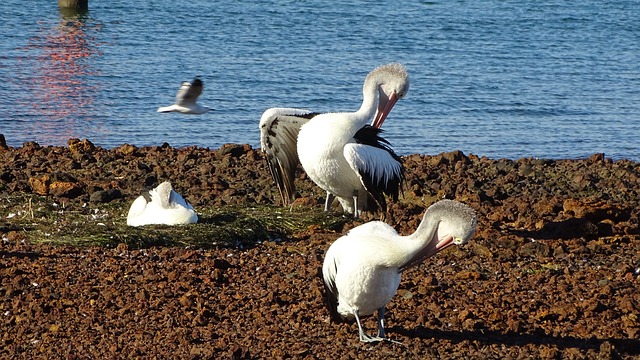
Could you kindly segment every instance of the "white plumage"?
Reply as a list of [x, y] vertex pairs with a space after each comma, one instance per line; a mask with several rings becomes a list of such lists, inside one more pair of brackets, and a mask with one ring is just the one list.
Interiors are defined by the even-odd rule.
[[201, 105], [197, 103], [197, 99], [201, 94], [203, 90], [203, 81], [197, 77], [190, 83], [185, 81], [181, 85], [176, 94], [175, 104], [169, 106], [157, 108], [157, 112], [179, 112], [185, 114], [202, 114], [210, 110], [210, 108]]
[[[401, 236], [390, 226], [380, 221], [369, 222], [353, 229], [333, 243], [326, 253], [323, 265], [323, 277], [325, 285], [327, 305], [334, 321], [339, 321], [351, 318], [355, 318], [358, 325], [360, 340], [364, 342], [379, 341], [385, 339], [384, 326], [384, 311], [386, 305], [396, 293], [401, 279], [401, 272], [408, 267], [419, 264], [425, 259], [454, 244], [465, 244], [474, 234], [477, 222], [475, 213], [470, 207], [452, 200], [441, 200], [427, 209], [417, 230], [410, 236]], [[378, 315], [378, 337], [365, 334], [359, 317], [373, 314], [377, 309]]]
[[198, 217], [193, 207], [179, 194], [173, 190], [170, 182], [166, 181], [139, 197], [133, 202], [128, 213], [127, 220], [127, 225], [132, 226], [139, 226], [151, 224], [156, 224], [173, 225], [195, 223], [198, 221]]
[[334, 197], [338, 198], [344, 210], [352, 213], [357, 217], [362, 210], [386, 209], [385, 195], [397, 199], [403, 178], [403, 167], [400, 159], [390, 148], [387, 141], [380, 137], [380, 127], [397, 101], [405, 96], [409, 88], [408, 75], [403, 65], [393, 63], [381, 66], [370, 72], [365, 80], [363, 88], [363, 103], [357, 112], [316, 113], [301, 109], [273, 108], [264, 112], [260, 122], [262, 151], [266, 153], [271, 172], [281, 194], [284, 205], [290, 203], [295, 195], [294, 177], [298, 162], [314, 182], [327, 192], [326, 211], [329, 207]]

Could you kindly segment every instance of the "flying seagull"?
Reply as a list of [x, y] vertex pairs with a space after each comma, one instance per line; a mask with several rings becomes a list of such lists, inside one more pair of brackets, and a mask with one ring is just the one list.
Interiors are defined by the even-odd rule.
[[196, 103], [203, 90], [203, 82], [199, 77], [195, 77], [191, 83], [184, 81], [181, 85], [176, 94], [176, 103], [172, 105], [164, 107], [159, 107], [157, 111], [162, 113], [167, 112], [179, 112], [185, 114], [202, 114], [212, 109]]

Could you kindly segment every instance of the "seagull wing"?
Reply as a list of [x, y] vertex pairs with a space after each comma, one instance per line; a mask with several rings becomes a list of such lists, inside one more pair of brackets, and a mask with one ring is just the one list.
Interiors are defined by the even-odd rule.
[[274, 181], [278, 187], [284, 206], [294, 200], [295, 190], [294, 180], [299, 161], [297, 150], [297, 138], [301, 127], [318, 114], [303, 109], [281, 108], [272, 108], [265, 111], [262, 116], [260, 121], [261, 143], [262, 152], [266, 154], [267, 162]]
[[176, 104], [186, 106], [184, 105], [195, 104], [197, 99], [201, 94], [203, 90], [203, 83], [199, 78], [195, 78], [192, 83], [187, 82], [183, 82], [176, 95]]

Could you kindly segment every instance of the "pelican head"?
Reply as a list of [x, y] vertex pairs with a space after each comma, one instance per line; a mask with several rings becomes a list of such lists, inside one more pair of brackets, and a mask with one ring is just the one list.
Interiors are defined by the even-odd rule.
[[443, 199], [430, 206], [425, 213], [422, 221], [418, 228], [413, 234], [408, 237], [417, 241], [421, 240], [428, 243], [413, 259], [400, 267], [403, 269], [416, 264], [425, 259], [430, 257], [452, 245], [461, 245], [467, 243], [473, 235], [477, 226], [477, 216], [474, 210], [468, 206], [462, 203], [453, 200]]
[[408, 73], [406, 69], [402, 64], [396, 63], [390, 63], [379, 67], [373, 70], [367, 77], [365, 81], [365, 86], [368, 82], [372, 82], [378, 87], [378, 107], [372, 123], [372, 127], [380, 128], [396, 102], [406, 96], [410, 85]]

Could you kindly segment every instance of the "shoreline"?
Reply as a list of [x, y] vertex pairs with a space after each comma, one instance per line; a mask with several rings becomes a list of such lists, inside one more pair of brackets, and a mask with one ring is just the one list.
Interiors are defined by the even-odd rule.
[[[169, 147], [176, 149], [194, 148], [212, 151], [218, 150], [224, 147], [231, 146], [248, 146], [255, 150], [260, 150], [259, 147], [254, 148], [252, 144], [236, 143], [225, 143], [215, 148], [204, 146], [196, 145], [174, 146], [167, 142], [161, 144], [149, 145], [139, 145], [124, 143], [110, 147], [105, 147], [97, 145], [93, 145], [93, 142], [89, 139], [69, 138], [66, 145], [42, 145], [35, 141], [26, 141], [17, 146], [8, 145], [4, 136], [0, 133], [0, 150], [9, 148], [18, 149], [24, 146], [30, 146], [37, 144], [41, 147], [69, 147], [69, 143], [78, 141], [91, 143], [94, 147], [104, 150], [109, 151], [126, 146], [133, 146], [137, 148]], [[472, 156], [494, 160], [505, 160], [516, 161], [524, 159], [558, 161], [572, 161], [585, 160], [594, 157], [603, 158], [608, 161], [627, 161], [640, 163], [640, 159], [636, 160], [626, 157], [615, 158], [606, 155], [608, 153], [597, 152], [578, 157], [558, 158], [553, 158], [530, 156], [517, 157], [513, 158], [509, 157], [492, 157], [492, 156], [463, 152], [468, 156]], [[453, 152], [457, 152], [462, 150], [453, 150], [431, 154], [414, 153], [399, 156], [403, 157], [418, 155], [434, 156]]]

